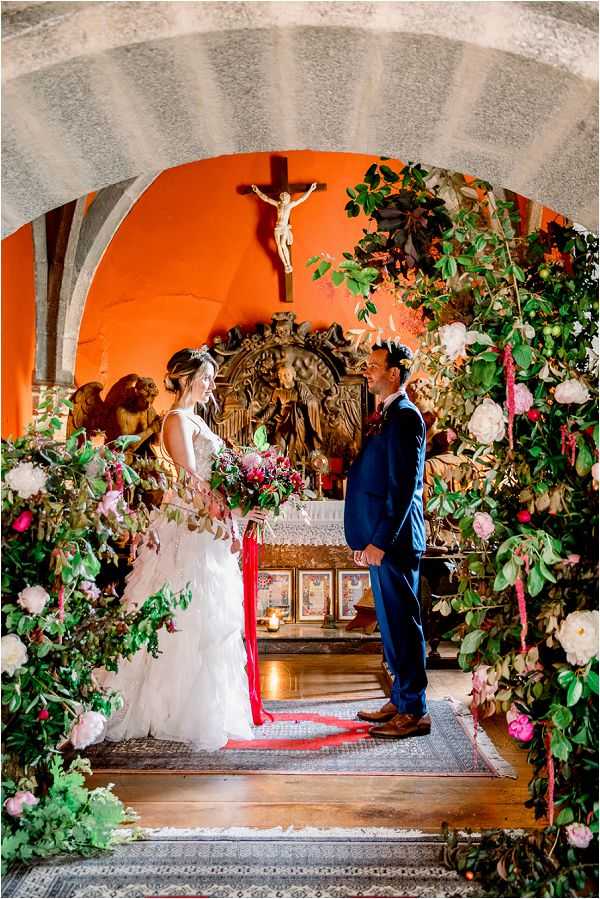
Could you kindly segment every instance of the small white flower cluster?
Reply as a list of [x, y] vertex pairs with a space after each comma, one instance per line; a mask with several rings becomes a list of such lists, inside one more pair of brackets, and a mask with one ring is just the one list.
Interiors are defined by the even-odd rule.
[[93, 711], [87, 711], [80, 714], [72, 728], [69, 737], [71, 743], [74, 749], [83, 749], [90, 745], [101, 741], [104, 735], [106, 724], [106, 718], [101, 713]]
[[599, 620], [599, 614], [597, 610], [584, 610], [570, 613], [562, 622], [557, 632], [558, 639], [566, 654], [567, 660], [571, 665], [584, 665], [598, 654]]
[[502, 409], [499, 405], [489, 398], [485, 398], [480, 405], [476, 407], [468, 423], [468, 430], [478, 442], [485, 445], [489, 445], [504, 438], [505, 434], [505, 428], [504, 413]]
[[585, 384], [581, 381], [577, 379], [568, 379], [557, 386], [554, 394], [554, 398], [557, 403], [564, 404], [581, 404], [589, 400], [590, 396], [589, 392]]
[[5, 481], [9, 488], [17, 493], [20, 498], [27, 499], [44, 490], [48, 475], [41, 467], [35, 465], [31, 462], [21, 462], [8, 472], [5, 477]]
[[466, 356], [466, 346], [477, 342], [482, 343], [487, 345], [492, 343], [490, 339], [487, 335], [477, 331], [468, 331], [464, 323], [460, 322], [454, 322], [450, 324], [442, 326], [439, 330], [440, 341], [446, 356], [452, 361], [460, 357]]
[[26, 611], [32, 615], [40, 615], [50, 598], [46, 590], [40, 585], [27, 587], [20, 592], [17, 599], [17, 603]]
[[27, 650], [24, 644], [16, 634], [9, 634], [1, 637], [1, 672], [13, 676], [17, 670], [26, 664], [28, 657]]

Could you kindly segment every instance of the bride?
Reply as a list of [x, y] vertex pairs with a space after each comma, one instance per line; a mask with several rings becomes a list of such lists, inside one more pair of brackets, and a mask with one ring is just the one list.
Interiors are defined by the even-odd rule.
[[[166, 517], [168, 503], [182, 504], [178, 496], [166, 495], [153, 527], [159, 542], [158, 550], [146, 544], [140, 552], [129, 575], [123, 601], [130, 606], [136, 606], [167, 583], [175, 591], [191, 586], [192, 600], [188, 608], [175, 614], [175, 632], [160, 631], [159, 640], [160, 656], [156, 659], [142, 649], [129, 661], [123, 661], [117, 673], [104, 685], [119, 691], [124, 699], [124, 707], [109, 720], [106, 738], [113, 741], [145, 736], [191, 743], [195, 747], [214, 751], [224, 746], [229, 738], [250, 739], [252, 734], [245, 651], [241, 634], [243, 626], [242, 578], [231, 540], [217, 540], [208, 532], [190, 531], [185, 524], [178, 524]], [[173, 404], [162, 420], [161, 445], [178, 468], [186, 469], [205, 489], [210, 478], [212, 456], [223, 442], [194, 411], [197, 404], [205, 405], [211, 397], [217, 367], [206, 347], [178, 351], [169, 361], [164, 386], [176, 396]]]

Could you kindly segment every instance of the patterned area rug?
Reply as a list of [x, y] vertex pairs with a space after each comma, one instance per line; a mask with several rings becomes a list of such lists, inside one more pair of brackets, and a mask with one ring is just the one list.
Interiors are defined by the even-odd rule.
[[[192, 771], [198, 773], [245, 773], [383, 775], [484, 776], [515, 776], [514, 770], [501, 757], [483, 730], [479, 729], [476, 749], [473, 740], [473, 720], [466, 708], [444, 699], [430, 702], [432, 734], [401, 740], [374, 739], [368, 735], [368, 727], [356, 721], [358, 708], [379, 708], [382, 701], [378, 699], [369, 701], [321, 702], [270, 702], [266, 708], [284, 718], [255, 729], [255, 740], [228, 744], [225, 749], [215, 752], [202, 751], [182, 743], [145, 738], [116, 743], [105, 742], [87, 750], [94, 770]], [[314, 720], [297, 720], [296, 715], [310, 717]]]
[[53, 861], [14, 871], [3, 878], [3, 897], [9, 897], [153, 897], [324, 897], [465, 897], [478, 895], [478, 887], [443, 867], [440, 838], [384, 829], [335, 831], [301, 830], [296, 832], [236, 830], [221, 831], [148, 831], [145, 840], [118, 847], [113, 853], [90, 859]]

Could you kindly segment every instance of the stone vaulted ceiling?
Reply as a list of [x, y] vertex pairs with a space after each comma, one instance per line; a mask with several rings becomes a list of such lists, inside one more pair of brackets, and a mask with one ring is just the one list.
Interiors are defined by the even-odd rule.
[[363, 2], [167, 2], [2, 3], [3, 230], [6, 235], [50, 209], [107, 186], [194, 160], [223, 154], [303, 148], [391, 155], [473, 174], [530, 197], [593, 229], [597, 221], [597, 4], [574, 2], [411, 3]]

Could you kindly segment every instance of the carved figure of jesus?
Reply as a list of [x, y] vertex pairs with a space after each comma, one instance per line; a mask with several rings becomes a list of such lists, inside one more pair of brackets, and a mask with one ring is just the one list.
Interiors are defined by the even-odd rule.
[[290, 217], [291, 210], [305, 201], [317, 187], [317, 183], [313, 182], [307, 191], [296, 200], [292, 200], [290, 194], [286, 192], [280, 193], [279, 200], [272, 199], [261, 191], [255, 184], [251, 185], [253, 192], [265, 202], [276, 207], [277, 211], [277, 219], [274, 231], [274, 235], [278, 253], [283, 263], [285, 272], [288, 273], [292, 272], [292, 267], [289, 249], [293, 242], [293, 236], [291, 228]]

